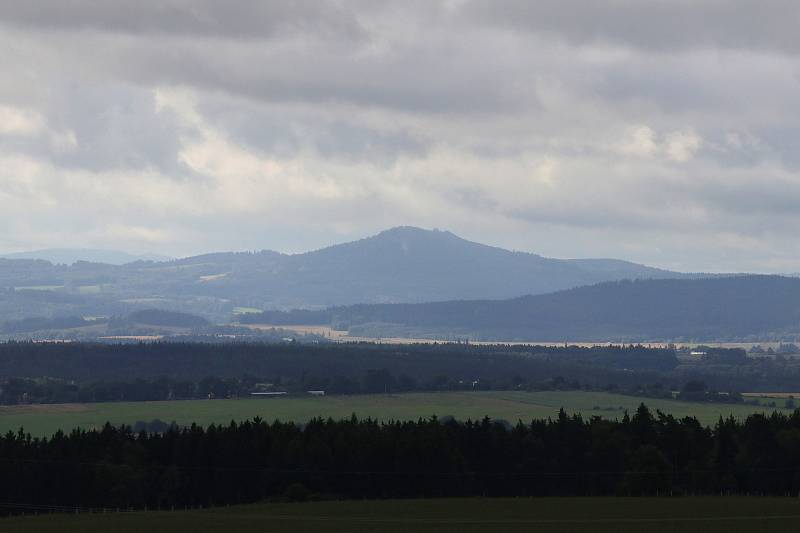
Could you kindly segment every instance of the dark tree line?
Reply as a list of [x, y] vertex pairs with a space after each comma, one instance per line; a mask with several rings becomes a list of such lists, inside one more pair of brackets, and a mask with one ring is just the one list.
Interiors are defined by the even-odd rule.
[[629, 346], [569, 347], [447, 344], [399, 346], [374, 344], [228, 343], [218, 344], [170, 342], [131, 344], [55, 343], [11, 342], [0, 346], [0, 404], [162, 400], [171, 399], [243, 397], [258, 391], [284, 391], [294, 393], [320, 389], [333, 394], [355, 394], [409, 391], [601, 389], [613, 384], [619, 390], [637, 389], [640, 383], [655, 381], [660, 377], [654, 369], [671, 369], [677, 362], [674, 350]]
[[612, 371], [666, 371], [676, 368], [678, 361], [674, 350], [631, 345], [619, 346], [561, 346], [434, 344], [399, 345], [368, 343], [349, 344], [160, 342], [129, 344], [110, 344], [83, 342], [59, 343], [9, 342], [0, 344], [0, 377], [36, 377], [45, 376], [69, 379], [109, 379], [168, 376], [195, 379], [208, 375], [235, 377], [246, 374], [299, 376], [312, 369], [321, 375], [360, 375], [368, 369], [385, 368], [398, 375], [404, 372], [418, 379], [440, 374], [453, 375], [463, 371], [465, 378], [483, 375], [496, 378], [534, 372], [548, 364], [551, 371], [556, 365], [581, 365]]
[[740, 403], [745, 401], [740, 393], [709, 390], [703, 381], [689, 381], [674, 395], [672, 388], [661, 382], [638, 384], [622, 388], [614, 384], [598, 387], [560, 376], [539, 380], [515, 376], [510, 379], [496, 380], [481, 378], [466, 381], [443, 375], [438, 375], [421, 381], [405, 374], [397, 376], [385, 369], [370, 369], [361, 376], [323, 376], [307, 373], [297, 380], [289, 378], [260, 378], [249, 374], [238, 378], [223, 378], [208, 376], [197, 381], [163, 377], [151, 379], [138, 378], [133, 380], [76, 382], [72, 380], [46, 378], [42, 379], [12, 378], [0, 381], [0, 405], [77, 403], [242, 398], [252, 397], [251, 393], [280, 392], [296, 395], [306, 394], [311, 390], [321, 390], [336, 395], [418, 392], [510, 390], [519, 391], [589, 390], [619, 393], [648, 398], [673, 399], [695, 402]]
[[94, 507], [162, 507], [253, 502], [273, 498], [303, 498], [313, 495], [332, 498], [361, 498], [467, 496], [712, 494], [733, 493], [787, 495], [800, 493], [800, 413], [750, 416], [746, 421], [722, 420], [713, 428], [704, 427], [694, 418], [677, 419], [659, 412], [653, 415], [643, 404], [634, 415], [615, 422], [560, 413], [557, 418], [510, 425], [489, 420], [462, 423], [438, 420], [380, 423], [370, 420], [314, 420], [303, 426], [257, 419], [225, 426], [170, 428], [162, 433], [135, 433], [129, 428], [106, 427], [98, 431], [59, 432], [47, 439], [33, 438], [21, 431], [0, 437], [0, 500], [22, 504]]
[[[322, 376], [309, 372], [296, 379], [281, 377], [257, 377], [249, 374], [238, 378], [223, 378], [208, 376], [196, 381], [166, 377], [82, 382], [50, 378], [12, 378], [0, 381], [0, 405], [27, 404], [86, 403], [97, 402], [243, 398], [259, 392], [284, 392], [290, 394], [303, 394], [311, 390], [321, 390], [329, 394], [346, 395], [387, 393], [491, 390], [514, 390], [537, 391], [560, 390], [599, 390], [576, 380], [559, 376], [543, 379], [526, 379], [518, 375], [511, 378], [497, 380], [481, 377], [471, 380], [464, 380], [441, 374], [420, 381], [405, 374], [395, 375], [386, 369], [370, 369], [360, 376]], [[638, 385], [622, 389], [615, 386], [607, 386], [601, 390], [629, 393], [638, 396], [665, 398], [672, 398], [671, 390], [658, 383], [646, 386]]]
[[321, 390], [333, 395], [349, 395], [387, 393], [504, 390], [525, 391], [590, 390], [619, 393], [648, 398], [673, 399], [695, 402], [740, 403], [745, 401], [740, 393], [709, 390], [703, 381], [689, 381], [675, 394], [670, 387], [661, 382], [638, 384], [622, 388], [613, 383], [600, 388], [561, 376], [538, 380], [526, 379], [518, 375], [510, 379], [496, 380], [481, 378], [466, 381], [443, 375], [439, 375], [421, 381], [405, 374], [397, 376], [385, 369], [370, 369], [360, 377], [334, 376], [320, 376], [308, 373], [296, 380], [288, 378], [260, 378], [249, 374], [238, 378], [223, 378], [208, 376], [197, 381], [163, 377], [151, 379], [138, 378], [134, 380], [77, 382], [72, 380], [15, 378], [0, 381], [0, 405], [77, 403], [242, 398], [252, 397], [251, 393], [280, 392], [295, 395], [305, 395], [311, 390]]
[[300, 394], [312, 390], [323, 390], [330, 394], [368, 394], [392, 392], [465, 390], [488, 390], [494, 387], [504, 389], [515, 388], [517, 381], [497, 383], [488, 380], [463, 382], [441, 375], [421, 382], [407, 375], [395, 376], [385, 369], [370, 369], [361, 376], [323, 376], [307, 373], [296, 379], [278, 376], [269, 378], [247, 375], [237, 378], [223, 378], [208, 376], [196, 381], [166, 377], [125, 380], [92, 381], [78, 382], [71, 380], [47, 378], [42, 379], [12, 378], [0, 381], [0, 404], [10, 405], [39, 403], [44, 404], [56, 403], [172, 400], [212, 398], [216, 399], [249, 397], [252, 392], [271, 392], [280, 391], [292, 394]]
[[210, 375], [223, 379], [249, 375], [300, 380], [305, 376], [329, 377], [340, 376], [358, 380], [370, 370], [385, 369], [398, 378], [404, 374], [420, 382], [428, 381], [440, 376], [466, 381], [482, 378], [495, 381], [509, 380], [519, 375], [527, 379], [546, 379], [559, 375], [600, 384], [617, 380], [634, 382], [629, 377], [630, 369], [638, 369], [645, 374], [674, 368], [677, 364], [675, 351], [634, 346], [570, 347], [443, 344], [396, 345], [365, 343], [358, 344], [246, 343], [196, 343], [166, 342], [131, 344], [0, 342], [0, 378], [53, 378], [81, 382], [167, 378], [196, 381]]
[[800, 359], [784, 356], [749, 358], [739, 350], [708, 349], [708, 357], [693, 361], [679, 360], [674, 350], [633, 345], [584, 347], [572, 346], [433, 344], [398, 345], [366, 343], [353, 344], [160, 342], [131, 344], [0, 342], [0, 403], [46, 403], [196, 398], [241, 396], [260, 390], [281, 390], [295, 393], [318, 388], [336, 394], [455, 390], [555, 390], [581, 389], [619, 391], [649, 397], [667, 398], [693, 381], [706, 383], [708, 394], [682, 395], [686, 400], [716, 401], [739, 400], [736, 395], [723, 397], [714, 392], [792, 390], [800, 377]]

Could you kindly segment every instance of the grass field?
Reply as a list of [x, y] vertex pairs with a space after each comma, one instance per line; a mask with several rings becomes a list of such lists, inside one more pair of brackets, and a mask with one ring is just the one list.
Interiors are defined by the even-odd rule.
[[267, 504], [191, 511], [31, 516], [0, 519], [0, 530], [7, 532], [34, 532], [85, 533], [113, 531], [117, 533], [158, 532], [228, 533], [233, 531], [306, 532], [332, 533], [337, 532], [506, 532], [529, 531], [548, 533], [629, 533], [645, 531], [649, 533], [668, 532], [736, 533], [743, 532], [781, 533], [800, 530], [800, 500], [796, 498], [705, 497], [701, 498], [615, 498], [463, 499], [318, 502], [298, 504]]
[[247, 307], [234, 307], [233, 312], [234, 315], [253, 314], [262, 312], [262, 310], [257, 308]]
[[561, 406], [570, 413], [611, 418], [621, 418], [625, 410], [632, 412], [644, 401], [653, 411], [657, 409], [679, 417], [693, 415], [706, 424], [713, 424], [722, 416], [745, 417], [751, 413], [775, 410], [763, 406], [679, 402], [595, 392], [565, 391], [531, 392], [494, 392], [410, 393], [406, 394], [223, 400], [204, 400], [37, 405], [0, 407], [0, 432], [15, 431], [22, 427], [36, 436], [48, 435], [60, 429], [101, 427], [107, 420], [115, 424], [132, 424], [139, 420], [148, 421], [156, 418], [169, 422], [174, 421], [183, 425], [195, 422], [199, 424], [222, 423], [259, 416], [265, 419], [303, 422], [316, 416], [342, 418], [355, 414], [385, 420], [451, 415], [461, 420], [481, 418], [487, 416], [512, 422], [555, 416]]

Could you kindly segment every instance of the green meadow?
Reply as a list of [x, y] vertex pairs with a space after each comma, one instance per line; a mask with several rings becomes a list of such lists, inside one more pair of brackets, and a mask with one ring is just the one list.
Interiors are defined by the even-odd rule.
[[659, 410], [677, 417], [696, 416], [703, 424], [714, 424], [720, 416], [742, 418], [756, 412], [791, 411], [782, 407], [775, 408], [764, 405], [696, 403], [635, 397], [608, 393], [571, 391], [522, 392], [491, 391], [487, 392], [456, 392], [277, 398], [66, 404], [10, 406], [0, 407], [0, 432], [16, 431], [21, 427], [32, 434], [40, 436], [49, 435], [59, 429], [67, 431], [77, 427], [96, 428], [107, 422], [117, 425], [156, 419], [186, 425], [195, 422], [202, 425], [213, 423], [222, 424], [258, 416], [264, 419], [303, 422], [315, 417], [345, 418], [353, 415], [383, 420], [415, 419], [436, 416], [452, 416], [460, 420], [490, 418], [515, 422], [556, 416], [561, 407], [569, 413], [581, 413], [584, 417], [599, 416], [610, 419], [621, 418], [626, 410], [632, 412], [643, 402], [653, 411]]

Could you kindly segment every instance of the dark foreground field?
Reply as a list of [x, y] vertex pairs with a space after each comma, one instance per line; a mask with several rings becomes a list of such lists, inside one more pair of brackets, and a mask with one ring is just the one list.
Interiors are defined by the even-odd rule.
[[785, 532], [800, 530], [800, 498], [688, 497], [684, 498], [609, 498], [467, 499], [316, 502], [300, 504], [267, 504], [191, 511], [31, 516], [0, 519], [0, 531], [13, 532], [148, 532], [231, 533], [241, 531], [300, 532], [376, 532], [385, 533], [414, 531], [489, 532], [508, 532], [512, 531], [618, 533], [647, 531], [651, 533], [680, 531], [684, 533]]

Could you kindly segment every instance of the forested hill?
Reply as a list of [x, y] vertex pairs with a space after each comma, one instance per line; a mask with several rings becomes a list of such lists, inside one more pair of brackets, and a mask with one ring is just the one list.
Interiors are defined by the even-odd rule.
[[452, 301], [411, 305], [359, 305], [334, 308], [321, 312], [268, 313], [246, 317], [251, 322], [275, 323], [322, 323], [349, 330], [353, 335], [394, 336], [466, 336], [482, 340], [588, 341], [731, 340], [765, 340], [800, 334], [800, 278], [752, 275], [706, 279], [680, 280], [671, 279], [610, 282], [548, 294], [501, 300]]
[[449, 232], [401, 226], [361, 240], [294, 255], [273, 252], [209, 254], [165, 262], [139, 261], [124, 265], [111, 265], [81, 261], [71, 265], [55, 264], [40, 260], [0, 260], [0, 322], [35, 317], [124, 315], [137, 310], [155, 307], [198, 314], [217, 322], [227, 320], [235, 309], [276, 309], [315, 308], [362, 303], [410, 303], [456, 299], [506, 298], [543, 293], [610, 280], [645, 278], [668, 278], [686, 275], [622, 261], [605, 259], [563, 260], [507, 250], [467, 241]]
[[358, 303], [408, 303], [438, 301], [453, 299], [489, 298], [494, 299], [545, 293], [604, 281], [641, 278], [671, 278], [683, 275], [623, 261], [602, 259], [570, 260], [552, 259], [529, 253], [516, 252], [468, 241], [446, 231], [430, 231], [412, 227], [400, 227], [385, 231], [373, 237], [312, 252], [287, 257], [285, 281], [293, 285], [294, 293], [325, 295], [331, 301]]

